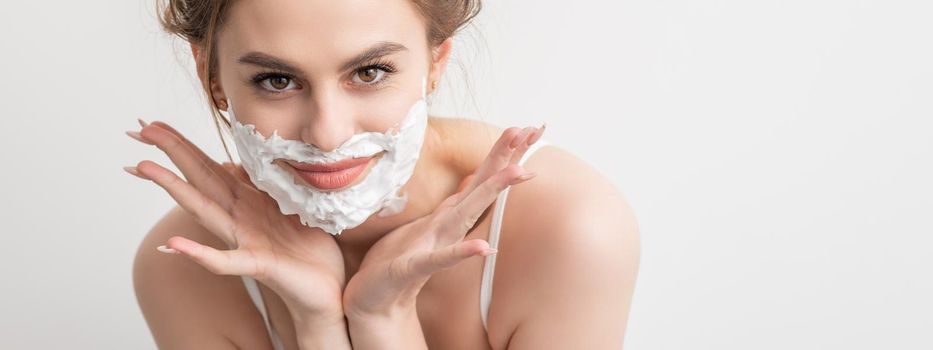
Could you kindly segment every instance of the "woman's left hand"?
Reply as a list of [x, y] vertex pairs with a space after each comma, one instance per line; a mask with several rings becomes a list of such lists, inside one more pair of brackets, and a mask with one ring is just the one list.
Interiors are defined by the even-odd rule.
[[344, 311], [349, 319], [362, 318], [378, 315], [385, 316], [398, 311], [409, 311], [414, 308], [416, 297], [431, 275], [471, 257], [495, 253], [483, 239], [462, 240], [466, 234], [502, 191], [511, 186], [531, 179], [536, 174], [527, 172], [517, 164], [529, 146], [539, 139], [544, 130], [543, 126], [539, 128], [510, 128], [505, 130], [490, 152], [483, 164], [471, 175], [472, 179], [465, 188], [444, 200], [432, 213], [400, 227], [384, 236], [371, 247], [365, 256], [357, 273], [348, 281], [343, 294]]

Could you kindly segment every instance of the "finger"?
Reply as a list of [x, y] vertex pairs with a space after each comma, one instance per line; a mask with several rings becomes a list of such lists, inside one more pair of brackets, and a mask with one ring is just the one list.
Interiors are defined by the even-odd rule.
[[[156, 121], [151, 124], [163, 128], [175, 135], [191, 149], [197, 158], [198, 158], [206, 164], [217, 173], [226, 184], [235, 190], [241, 183], [237, 181], [236, 177], [229, 175], [234, 172], [224, 173], [223, 170], [230, 169], [219, 164], [206, 154], [198, 147], [177, 130], [164, 122]], [[140, 119], [140, 124], [147, 124]]]
[[455, 265], [473, 256], [483, 256], [495, 253], [496, 249], [490, 249], [488, 242], [480, 239], [471, 240], [460, 242], [422, 254], [412, 256], [408, 262], [408, 272], [411, 278], [419, 278], [428, 277], [437, 272]]
[[[534, 129], [528, 128], [523, 129], [522, 133], [518, 136], [513, 144], [513, 151], [510, 156], [509, 160], [504, 165], [514, 164], [518, 164], [518, 162], [523, 156], [528, 147], [527, 141], [530, 136], [532, 136]], [[498, 169], [500, 169], [505, 166], [503, 166]]]
[[521, 159], [532, 144], [538, 140], [543, 133], [546, 125], [542, 125], [541, 127], [536, 128], [532, 128], [528, 134], [521, 141], [516, 147], [508, 164], [518, 164]]
[[[529, 147], [539, 139], [543, 133], [546, 125], [537, 128], [527, 127], [523, 129], [514, 128], [519, 134], [508, 135], [510, 139], [507, 146], [498, 144], [494, 147], [486, 161], [480, 166], [470, 184], [466, 187], [464, 192], [469, 193], [486, 180], [493, 174], [510, 164], [518, 164], [519, 160], [523, 157]], [[503, 133], [503, 138], [507, 138], [506, 133]], [[505, 141], [500, 138], [500, 142]]]
[[528, 137], [535, 129], [531, 127], [526, 127], [521, 130], [519, 135], [511, 142], [510, 146], [512, 149], [516, 149], [527, 140]]
[[229, 244], [236, 244], [234, 234], [235, 222], [225, 209], [221, 207], [217, 202], [204, 195], [194, 187], [179, 177], [174, 173], [151, 161], [141, 161], [136, 167], [137, 172], [156, 183], [168, 192], [171, 197], [183, 208], [194, 216], [201, 225]]
[[441, 211], [448, 210], [453, 207], [457, 205], [465, 195], [465, 192], [461, 191], [448, 197], [438, 205], [434, 212], [436, 213]]
[[131, 130], [125, 132], [127, 135], [136, 140], [149, 145], [155, 145], [151, 141], [147, 140], [141, 136], [140, 132]]
[[167, 241], [165, 246], [160, 246], [158, 249], [163, 252], [180, 254], [188, 257], [214, 274], [223, 275], [237, 275], [254, 276], [258, 273], [257, 265], [253, 256], [245, 251], [239, 250], [218, 250], [212, 247], [204, 245], [180, 236], [174, 236]]
[[538, 141], [545, 131], [546, 127], [546, 123], [543, 123], [541, 127], [539, 127], [536, 133], [530, 137], [528, 141], [527, 142], [529, 146], [532, 145]]
[[139, 172], [136, 168], [135, 166], [126, 166], [122, 168], [128, 173], [137, 177], [146, 180], [150, 180], [141, 174]]
[[229, 209], [234, 199], [233, 191], [227, 182], [208, 165], [197, 156], [194, 150], [190, 147], [179, 137], [161, 126], [150, 125], [143, 128], [140, 133], [143, 138], [152, 142], [159, 148], [164, 151], [192, 185], [217, 202], [223, 207]]
[[472, 192], [466, 193], [464, 198], [455, 206], [440, 214], [437, 228], [440, 237], [444, 237], [443, 242], [450, 242], [462, 239], [464, 235], [472, 229], [483, 212], [497, 199], [500, 194], [510, 186], [526, 181], [534, 177], [535, 173], [527, 172], [519, 165], [509, 165], [483, 183]]
[[460, 193], [469, 193], [487, 178], [499, 170], [507, 165], [514, 149], [510, 146], [524, 130], [516, 127], [510, 127], [504, 131], [493, 147], [486, 159], [477, 169], [474, 173], [472, 178], [468, 185]]

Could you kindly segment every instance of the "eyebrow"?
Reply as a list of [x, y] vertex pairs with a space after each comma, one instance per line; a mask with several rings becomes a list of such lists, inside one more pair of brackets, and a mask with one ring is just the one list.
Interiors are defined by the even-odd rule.
[[[272, 69], [295, 75], [304, 75], [303, 71], [295, 65], [285, 60], [280, 59], [268, 54], [256, 51], [245, 54], [238, 58], [238, 62], [242, 64], [248, 64]], [[396, 42], [380, 41], [369, 48], [360, 54], [344, 63], [339, 70], [344, 71], [355, 67], [363, 64], [368, 61], [394, 53], [408, 50], [408, 48], [401, 44]]]

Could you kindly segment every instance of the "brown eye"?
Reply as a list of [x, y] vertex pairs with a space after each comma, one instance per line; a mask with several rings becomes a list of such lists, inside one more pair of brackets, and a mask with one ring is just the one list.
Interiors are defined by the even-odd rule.
[[371, 66], [362, 68], [356, 71], [354, 75], [354, 82], [361, 85], [375, 85], [379, 83], [384, 77], [386, 71], [376, 66]]
[[286, 75], [271, 73], [262, 73], [252, 79], [255, 84], [265, 92], [276, 93], [283, 93], [288, 91], [290, 87], [296, 89], [301, 88], [292, 77]]
[[286, 77], [274, 77], [269, 79], [270, 85], [277, 90], [281, 90], [286, 88], [289, 85], [290, 79]]
[[366, 83], [370, 83], [373, 81], [378, 77], [378, 73], [379, 69], [375, 68], [366, 68], [362, 70], [360, 70], [358, 75], [361, 79], [362, 81]]

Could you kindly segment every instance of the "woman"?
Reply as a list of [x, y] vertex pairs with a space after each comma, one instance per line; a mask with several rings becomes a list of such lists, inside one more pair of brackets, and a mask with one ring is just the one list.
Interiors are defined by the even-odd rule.
[[479, 1], [221, 1], [169, 0], [161, 19], [167, 30], [188, 40], [215, 118], [233, 134], [243, 164], [216, 163], [166, 123], [140, 121], [142, 128], [127, 134], [166, 153], [186, 180], [152, 161], [142, 161], [126, 171], [160, 186], [180, 204], [156, 224], [141, 244], [134, 265], [134, 282], [140, 306], [160, 349], [350, 349], [452, 349], [620, 349], [639, 263], [637, 223], [621, 194], [607, 180], [579, 159], [540, 140], [545, 127], [501, 128], [473, 120], [427, 117], [424, 103], [444, 74], [454, 33], [474, 17], [480, 6]]

